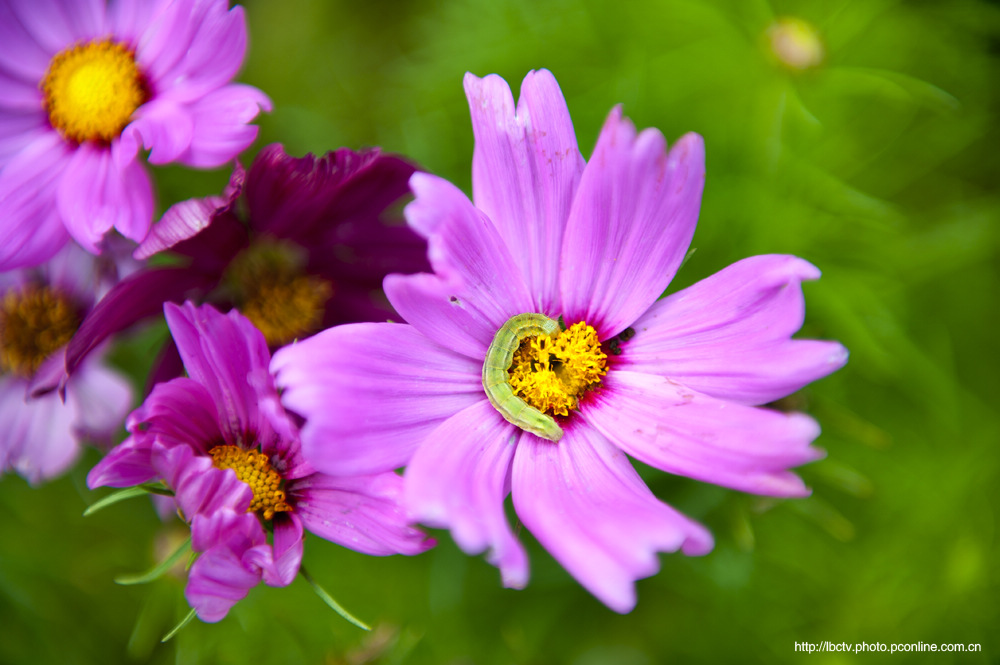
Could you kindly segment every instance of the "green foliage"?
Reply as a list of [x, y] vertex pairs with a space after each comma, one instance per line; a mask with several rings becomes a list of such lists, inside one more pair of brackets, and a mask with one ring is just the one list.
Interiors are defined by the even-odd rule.
[[[982, 654], [936, 654], [934, 662], [988, 662], [1000, 654], [996, 534], [1000, 461], [997, 249], [1000, 236], [999, 12], [996, 5], [975, 0], [830, 2], [729, 0], [378, 1], [365, 3], [248, 1], [251, 42], [243, 80], [264, 89], [275, 103], [254, 148], [279, 140], [294, 154], [380, 144], [469, 189], [472, 134], [461, 82], [464, 72], [502, 74], [515, 90], [529, 68], [550, 68], [566, 94], [583, 153], [588, 156], [607, 111], [619, 102], [639, 127], [657, 126], [671, 141], [688, 130], [703, 134], [707, 148], [707, 181], [694, 254], [670, 289], [676, 290], [752, 253], [793, 253], [814, 262], [825, 275], [805, 288], [808, 311], [803, 336], [839, 339], [853, 354], [847, 368], [786, 400], [818, 417], [827, 458], [800, 470], [815, 492], [806, 500], [780, 501], [739, 494], [643, 468], [654, 493], [712, 528], [718, 546], [706, 557], [663, 556], [661, 573], [638, 583], [639, 605], [630, 615], [616, 616], [581, 589], [527, 533], [533, 577], [524, 591], [503, 590], [497, 572], [480, 558], [465, 557], [441, 531], [437, 548], [418, 557], [369, 558], [308, 537], [304, 563], [334, 596], [373, 624], [368, 634], [341, 620], [299, 579], [286, 589], [256, 588], [218, 625], [191, 623], [165, 646], [158, 641], [186, 614], [182, 570], [138, 587], [113, 584], [123, 572], [151, 568], [177, 546], [178, 524], [161, 522], [146, 500], [123, 502], [85, 519], [79, 513], [96, 500], [83, 481], [98, 455], [90, 453], [70, 476], [34, 490], [14, 476], [0, 482], [0, 663], [548, 663], [649, 665], [664, 662], [851, 662], [851, 656], [795, 653], [794, 642], [981, 643]], [[825, 46], [824, 62], [801, 73], [783, 67], [769, 54], [765, 31], [778, 16], [798, 16], [815, 26]], [[161, 205], [220, 190], [226, 175], [156, 170]], [[923, 662], [928, 656], [866, 654], [866, 661]]]

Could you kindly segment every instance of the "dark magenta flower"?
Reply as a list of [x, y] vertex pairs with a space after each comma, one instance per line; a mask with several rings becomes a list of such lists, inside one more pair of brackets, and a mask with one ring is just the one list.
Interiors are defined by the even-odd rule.
[[[290, 158], [279, 144], [264, 147], [247, 174], [238, 164], [223, 195], [185, 201], [170, 208], [135, 253], [140, 260], [169, 249], [182, 260], [176, 265], [148, 267], [120, 283], [94, 309], [68, 347], [67, 369], [71, 374], [85, 355], [105, 338], [142, 319], [160, 314], [164, 302], [211, 301], [223, 309], [238, 308], [263, 332], [271, 348], [342, 322], [386, 320], [396, 315], [381, 295], [381, 281], [390, 272], [417, 272], [426, 268], [425, 243], [402, 223], [395, 223], [387, 209], [409, 192], [407, 181], [415, 168], [401, 158], [374, 149], [357, 152], [344, 148], [319, 157]], [[175, 362], [154, 378], [176, 376], [178, 368]]]
[[745, 491], [776, 496], [803, 496], [809, 491], [789, 468], [816, 459], [819, 427], [808, 415], [758, 408], [842, 367], [848, 353], [836, 342], [790, 339], [804, 321], [801, 282], [820, 276], [812, 265], [791, 255], [747, 258], [687, 289], [659, 300], [684, 259], [696, 226], [704, 180], [704, 148], [700, 135], [686, 134], [670, 148], [655, 128], [639, 132], [617, 107], [608, 115], [589, 163], [582, 158], [564, 99], [553, 76], [545, 69], [526, 76], [516, 108], [507, 83], [497, 76], [464, 78], [476, 143], [472, 162], [474, 203], [446, 180], [419, 172], [410, 179], [416, 198], [404, 211], [411, 226], [427, 239], [434, 274], [387, 276], [385, 294], [409, 324], [373, 323], [343, 325], [277, 351], [272, 364], [287, 407], [307, 418], [301, 434], [306, 459], [327, 473], [370, 473], [406, 465], [406, 510], [429, 526], [450, 528], [456, 543], [469, 554], [487, 550], [507, 586], [523, 587], [528, 579], [528, 558], [505, 517], [504, 498], [510, 493], [519, 522], [588, 590], [617, 612], [630, 611], [636, 603], [634, 581], [658, 571], [658, 551], [705, 554], [714, 544], [707, 530], [655, 498], [632, 466], [627, 455], [669, 472]]
[[89, 472], [88, 486], [127, 487], [159, 479], [172, 491], [180, 515], [191, 525], [193, 550], [202, 553], [191, 568], [185, 596], [203, 621], [217, 621], [258, 582], [280, 587], [290, 584], [299, 570], [303, 549], [303, 530], [359, 552], [376, 555], [417, 554], [434, 544], [409, 525], [398, 505], [403, 479], [392, 471], [332, 477], [318, 472], [301, 457], [297, 426], [280, 405], [268, 367], [271, 358], [263, 335], [235, 310], [224, 316], [210, 306], [186, 303], [180, 307], [168, 303], [165, 314], [188, 375], [157, 385], [141, 407], [127, 418], [128, 437]]
[[83, 441], [109, 445], [132, 405], [132, 392], [126, 379], [103, 365], [99, 353], [90, 357], [66, 385], [62, 395], [52, 391], [61, 378], [67, 343], [94, 302], [117, 279], [116, 270], [104, 257], [96, 259], [71, 242], [43, 265], [0, 273], [0, 423], [0, 474], [12, 469], [34, 484], [61, 474], [77, 459]]
[[114, 229], [136, 242], [143, 240], [153, 219], [153, 191], [139, 152], [149, 149], [148, 162], [159, 164], [175, 162], [198, 168], [215, 168], [231, 160], [254, 141], [258, 129], [250, 123], [261, 109], [270, 110], [270, 100], [256, 88], [231, 82], [242, 64], [247, 45], [246, 22], [242, 7], [229, 8], [228, 0], [63, 0], [41, 3], [30, 0], [0, 0], [0, 210], [0, 270], [40, 264], [55, 254], [71, 237], [92, 253], [103, 251], [105, 234]]

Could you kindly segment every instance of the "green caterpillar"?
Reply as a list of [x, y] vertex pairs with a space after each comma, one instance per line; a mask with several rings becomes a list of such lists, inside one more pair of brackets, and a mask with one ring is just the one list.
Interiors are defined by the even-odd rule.
[[545, 334], [554, 334], [560, 331], [559, 322], [538, 313], [526, 313], [514, 316], [505, 323], [496, 334], [487, 351], [482, 372], [482, 382], [489, 401], [507, 421], [524, 430], [551, 441], [558, 441], [563, 435], [563, 431], [553, 418], [536, 409], [514, 394], [508, 379], [508, 372], [515, 352], [525, 338]]

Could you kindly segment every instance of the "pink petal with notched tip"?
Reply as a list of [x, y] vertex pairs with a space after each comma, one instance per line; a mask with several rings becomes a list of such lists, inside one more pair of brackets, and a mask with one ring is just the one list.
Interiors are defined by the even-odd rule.
[[650, 128], [637, 134], [633, 124], [616, 108], [610, 113], [582, 178], [568, 222], [562, 252], [560, 279], [564, 316], [567, 323], [584, 321], [596, 328], [602, 341], [626, 328], [654, 303], [670, 282], [686, 254], [697, 222], [705, 176], [704, 147], [701, 137], [692, 133], [681, 137], [669, 151], [660, 131]]
[[764, 255], [744, 259], [703, 280], [656, 303], [632, 325], [637, 335], [623, 346], [621, 366], [638, 371], [667, 376], [701, 393], [743, 404], [763, 404], [786, 396], [842, 367], [847, 362], [847, 351], [838, 342], [790, 339], [804, 321], [804, 302], [800, 282], [818, 278], [820, 273], [814, 266], [797, 257], [784, 255]]
[[487, 560], [500, 568], [504, 586], [522, 589], [527, 583], [529, 574], [527, 555], [508, 524], [503, 503], [510, 490], [510, 466], [521, 431], [506, 421], [485, 398], [449, 418], [426, 437], [406, 469], [404, 502], [407, 510], [414, 519], [433, 527], [449, 528], [456, 543], [468, 554], [477, 554], [488, 549]]
[[705, 396], [667, 378], [623, 370], [608, 373], [600, 391], [591, 395], [592, 402], [580, 411], [581, 416], [617, 446], [643, 462], [669, 472], [748, 492], [776, 496], [806, 496], [809, 492], [797, 476], [785, 469], [818, 459], [823, 453], [809, 444], [819, 435], [819, 427], [813, 419], [805, 415], [742, 405]]
[[713, 547], [713, 539], [707, 530], [660, 501], [652, 494], [632, 467], [626, 456], [596, 431], [586, 426], [568, 428], [557, 444], [526, 433], [521, 436], [513, 462], [512, 483], [513, 501], [518, 517], [545, 548], [589, 591], [616, 612], [629, 612], [636, 603], [634, 581], [655, 574], [659, 569], [658, 552], [670, 552], [681, 549], [688, 555], [705, 554]]

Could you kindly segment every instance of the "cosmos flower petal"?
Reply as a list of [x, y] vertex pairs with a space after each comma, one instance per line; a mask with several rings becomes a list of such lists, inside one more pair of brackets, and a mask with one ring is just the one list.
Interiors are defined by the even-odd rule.
[[145, 148], [151, 150], [148, 159], [151, 164], [164, 164], [178, 160], [188, 149], [192, 141], [194, 130], [192, 118], [177, 102], [169, 99], [156, 99], [141, 106], [137, 111], [133, 121], [121, 132], [121, 153], [131, 156], [135, 155], [140, 144]]
[[100, 253], [99, 243], [105, 234], [113, 227], [132, 240], [141, 240], [147, 232], [152, 219], [152, 190], [149, 176], [137, 161], [119, 164], [110, 151], [89, 145], [81, 145], [74, 151], [58, 187], [57, 202], [59, 212], [69, 232], [79, 244], [92, 253]]
[[59, 475], [72, 465], [79, 455], [81, 448], [72, 433], [72, 425], [76, 415], [74, 409], [64, 404], [57, 393], [53, 392], [25, 403], [26, 380], [7, 375], [0, 377], [0, 422], [3, 422], [4, 432], [0, 439], [0, 473], [9, 469], [15, 471], [34, 485]]
[[238, 72], [245, 56], [247, 43], [246, 17], [242, 6], [227, 7], [228, 2], [201, 2], [201, 6], [207, 10], [196, 23], [182, 17], [185, 25], [196, 31], [191, 37], [188, 47], [168, 71], [154, 74], [162, 87], [164, 97], [179, 103], [192, 102], [226, 85]]
[[688, 555], [704, 554], [712, 548], [713, 540], [707, 530], [660, 501], [651, 493], [624, 455], [599, 434], [588, 427], [572, 427], [557, 444], [526, 433], [522, 435], [513, 461], [512, 490], [514, 505], [519, 518], [545, 548], [586, 588], [610, 608], [621, 613], [629, 612], [636, 603], [634, 581], [654, 574], [659, 570], [658, 552], [670, 552], [682, 549]]
[[298, 515], [290, 513], [276, 515], [273, 521], [273, 546], [271, 551], [266, 551], [264, 556], [253, 556], [249, 559], [255, 563], [261, 568], [264, 582], [270, 586], [280, 587], [290, 585], [298, 573], [303, 553], [303, 524]]
[[4, 212], [4, 220], [0, 227], [0, 271], [41, 264], [51, 258], [65, 245], [69, 238], [55, 204], [55, 193], [64, 171], [69, 153], [63, 141], [55, 132], [48, 132], [30, 144], [9, 162], [0, 173], [0, 207]]
[[73, 408], [77, 416], [73, 423], [73, 430], [81, 437], [93, 443], [110, 444], [120, 428], [132, 406], [132, 391], [128, 380], [118, 373], [104, 367], [99, 363], [92, 361], [67, 384], [66, 398]]
[[[202, 453], [207, 453], [210, 446], [219, 444], [220, 429], [211, 395], [200, 383], [188, 378], [182, 377], [155, 385], [152, 391], [141, 406], [127, 418], [128, 429], [137, 431], [132, 438], [154, 438], [168, 445], [181, 445], [190, 446]], [[146, 434], [146, 430], [152, 430], [156, 435]]]
[[[211, 457], [197, 453], [194, 448], [184, 445], [165, 445], [158, 441], [151, 446], [151, 462], [157, 473], [174, 492], [174, 499], [187, 520], [191, 520], [198, 515], [211, 515], [224, 509], [231, 509], [241, 512], [247, 512], [253, 498], [253, 492], [249, 485], [239, 479], [233, 469], [219, 469], [214, 466]], [[193, 548], [197, 551], [204, 551], [209, 546], [193, 541]]]
[[[4, 47], [0, 49], [0, 69], [18, 78], [37, 84], [45, 74], [54, 51], [49, 53], [31, 33], [27, 31], [9, 3], [3, 1], [0, 5], [0, 42]], [[21, 7], [29, 3], [22, 1]]]
[[657, 129], [646, 129], [637, 135], [634, 126], [616, 107], [609, 115], [584, 174], [569, 219], [563, 249], [560, 281], [563, 299], [563, 314], [566, 321], [585, 321], [597, 329], [602, 340], [615, 335], [633, 322], [655, 302], [670, 282], [687, 252], [697, 221], [705, 175], [703, 140], [697, 134], [686, 134], [667, 152], [664, 138]]
[[227, 510], [221, 510], [214, 514], [198, 516], [192, 521], [192, 546], [196, 551], [204, 550], [191, 567], [184, 596], [203, 622], [216, 622], [225, 617], [231, 607], [246, 596], [250, 589], [260, 582], [262, 574], [255, 561], [267, 556], [266, 538], [255, 515]]
[[66, 363], [67, 372], [73, 373], [85, 357], [112, 335], [147, 317], [162, 311], [164, 302], [173, 301], [181, 302], [189, 292], [208, 286], [214, 281], [211, 276], [177, 267], [163, 267], [134, 273], [114, 286], [85, 317], [79, 329], [68, 345]]
[[105, 27], [105, 2], [101, 0], [8, 0], [18, 20], [46, 52], [52, 55], [69, 44], [82, 40], [88, 40], [102, 37]]
[[533, 310], [532, 300], [508, 249], [489, 220], [473, 206], [461, 191], [441, 178], [418, 172], [409, 181], [417, 199], [406, 207], [405, 213], [410, 226], [428, 240], [428, 254], [435, 275], [389, 276], [385, 282], [386, 295], [397, 311], [412, 325], [429, 337], [472, 357], [482, 358], [496, 332], [511, 316]]
[[152, 451], [151, 442], [131, 436], [107, 453], [87, 474], [87, 486], [92, 489], [99, 487], [129, 487], [148, 482], [156, 478], [157, 472], [152, 463], [151, 455]]
[[565, 101], [555, 79], [548, 70], [529, 72], [522, 83], [516, 111], [508, 84], [496, 74], [481, 78], [466, 73], [464, 84], [469, 103], [475, 140], [473, 159], [473, 190], [475, 205], [491, 219], [509, 248], [535, 299], [535, 311], [554, 312], [559, 308], [558, 271], [564, 229], [585, 162], [578, 149], [574, 130]]
[[789, 337], [800, 328], [804, 319], [804, 303], [800, 281], [819, 278], [819, 271], [806, 261], [792, 256], [766, 255], [744, 259], [701, 281], [656, 303], [632, 325], [638, 333], [628, 344], [621, 358], [623, 365], [639, 371], [666, 375], [700, 393], [745, 404], [764, 404], [783, 397], [840, 368], [847, 362], [847, 350], [836, 342], [812, 340], [793, 340]]
[[[52, 130], [47, 127], [43, 118], [35, 113], [11, 110], [8, 114], [0, 115], [0, 169], [32, 142], [40, 139]], [[2, 73], [0, 73], [0, 100], [15, 100], [15, 95], [7, 94], [11, 90], [7, 86]], [[40, 104], [39, 100], [29, 100], [25, 103]]]
[[205, 95], [189, 106], [193, 130], [190, 147], [177, 161], [196, 168], [214, 168], [224, 165], [252, 144], [258, 134], [258, 126], [248, 124], [263, 110], [268, 112], [273, 108], [270, 99], [258, 89], [242, 84], [229, 84]]
[[403, 478], [394, 472], [357, 476], [330, 476], [323, 474], [313, 474], [286, 485], [290, 497], [294, 499], [295, 511], [309, 531], [327, 540], [368, 555], [417, 554], [433, 546], [434, 542], [417, 529], [409, 525], [409, 521], [399, 505], [402, 496]]
[[821, 458], [823, 453], [809, 445], [819, 435], [819, 427], [813, 419], [801, 413], [788, 413], [737, 404], [700, 394], [667, 378], [619, 369], [606, 377], [603, 390], [594, 394], [592, 407], [581, 411], [581, 416], [620, 448], [641, 461], [669, 472], [752, 493], [776, 496], [807, 496], [809, 492], [798, 477], [785, 469]]
[[236, 445], [249, 432], [260, 432], [271, 427], [266, 419], [261, 417], [257, 408], [257, 393], [247, 376], [267, 369], [270, 359], [268, 350], [262, 334], [236, 311], [224, 316], [209, 306], [196, 307], [190, 301], [181, 306], [168, 303], [164, 309], [166, 319], [189, 376], [206, 388], [219, 412], [220, 428], [227, 444]]
[[150, 16], [157, 8], [154, 3], [134, 0], [120, 0], [107, 7], [107, 21], [111, 32], [127, 43], [134, 46], [138, 45], [142, 36], [150, 22]]
[[301, 433], [303, 454], [319, 470], [336, 476], [376, 473], [405, 466], [418, 442], [450, 415], [482, 399], [481, 365], [435, 344], [409, 326], [384, 323], [364, 323], [338, 326], [276, 351], [270, 368], [282, 393], [282, 404], [307, 419]]
[[413, 457], [405, 472], [405, 506], [413, 518], [432, 527], [449, 528], [458, 546], [468, 554], [477, 554], [488, 549], [487, 560], [500, 568], [505, 587], [522, 588], [527, 584], [529, 571], [526, 553], [510, 528], [504, 510], [504, 500], [510, 491], [510, 467], [520, 432], [501, 417], [488, 400], [482, 399], [450, 418], [428, 435]]
[[149, 233], [133, 253], [134, 258], [144, 260], [161, 251], [172, 248], [179, 243], [197, 236], [214, 222], [219, 214], [230, 210], [242, 191], [246, 173], [242, 166], [237, 163], [226, 187], [222, 194], [199, 198], [193, 198], [172, 205], [158, 222], [152, 226]]
[[356, 152], [345, 147], [318, 157], [311, 154], [298, 158], [288, 155], [280, 144], [271, 144], [258, 153], [247, 176], [246, 196], [252, 232], [290, 240], [311, 250], [309, 260], [311, 269], [335, 282], [338, 288], [356, 283], [367, 288], [373, 282], [380, 286], [384, 276], [391, 272], [411, 273], [427, 270], [426, 245], [418, 235], [385, 211], [410, 191], [408, 182], [416, 167], [398, 156], [384, 153], [377, 148]]

